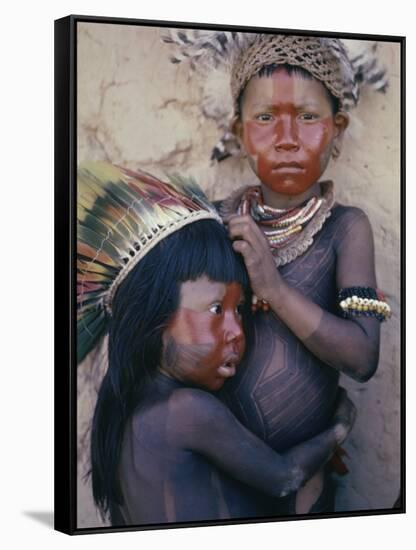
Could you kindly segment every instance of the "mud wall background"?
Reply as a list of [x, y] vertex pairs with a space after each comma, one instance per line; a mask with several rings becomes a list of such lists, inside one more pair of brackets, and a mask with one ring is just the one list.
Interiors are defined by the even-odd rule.
[[[170, 64], [168, 47], [160, 42], [158, 29], [120, 25], [85, 23], [78, 25], [78, 160], [97, 159], [110, 161], [132, 168], [139, 167], [163, 178], [165, 172], [177, 171], [195, 177], [211, 199], [221, 198], [240, 185], [255, 183], [255, 178], [244, 159], [227, 159], [217, 165], [210, 162], [211, 149], [222, 135], [217, 123], [230, 100], [225, 94], [227, 83], [210, 75], [205, 80], [189, 70], [188, 66]], [[325, 177], [334, 179], [339, 202], [363, 207], [370, 218], [375, 236], [378, 285], [383, 289], [392, 308], [393, 316], [382, 328], [380, 364], [377, 373], [368, 383], [361, 385], [345, 378], [341, 382], [349, 391], [358, 409], [358, 420], [345, 446], [349, 456], [347, 462], [350, 474], [341, 479], [336, 508], [341, 511], [391, 508], [398, 495], [400, 483], [400, 163], [400, 52], [398, 44], [378, 43], [378, 55], [388, 71], [390, 86], [385, 95], [364, 89], [359, 106], [354, 112], [341, 157], [328, 168]], [[97, 392], [105, 365], [100, 348], [94, 357], [88, 357], [78, 368], [78, 527], [104, 526], [93, 504], [89, 482], [83, 479], [88, 468], [89, 428]], [[347, 42], [352, 50], [369, 45], [364, 43]]]

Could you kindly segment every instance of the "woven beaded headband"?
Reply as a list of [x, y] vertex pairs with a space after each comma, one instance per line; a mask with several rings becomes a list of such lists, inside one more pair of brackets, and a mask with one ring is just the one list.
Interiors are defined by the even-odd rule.
[[165, 183], [145, 172], [139, 171], [135, 172], [103, 162], [83, 164], [78, 170], [77, 255], [77, 333], [78, 363], [82, 360], [106, 331], [107, 321], [112, 312], [112, 301], [121, 283], [146, 254], [162, 240], [186, 225], [202, 219], [213, 219], [221, 223], [221, 219], [214, 208], [194, 181], [175, 175], [169, 176], [170, 184]]

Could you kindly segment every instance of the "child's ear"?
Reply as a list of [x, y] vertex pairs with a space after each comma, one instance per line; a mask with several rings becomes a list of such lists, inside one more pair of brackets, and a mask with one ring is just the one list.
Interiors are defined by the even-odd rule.
[[334, 115], [335, 135], [333, 145], [333, 149], [332, 154], [333, 158], [337, 158], [340, 154], [344, 135], [344, 133], [349, 124], [349, 115], [343, 111], [339, 111]]

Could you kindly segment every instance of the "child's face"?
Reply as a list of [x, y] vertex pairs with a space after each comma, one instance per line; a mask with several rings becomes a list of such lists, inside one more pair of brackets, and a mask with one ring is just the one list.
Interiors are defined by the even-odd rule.
[[214, 391], [221, 388], [226, 379], [234, 375], [245, 349], [245, 339], [243, 331], [241, 313], [244, 297], [240, 284], [215, 282], [204, 276], [194, 281], [187, 281], [181, 285], [179, 307], [164, 333], [163, 338], [164, 348], [162, 368], [166, 373], [183, 382]]
[[327, 166], [335, 140], [340, 137], [348, 122], [347, 115], [340, 113], [333, 115], [331, 102], [326, 89], [322, 83], [315, 79], [307, 80], [296, 74], [289, 75], [285, 69], [279, 69], [268, 77], [253, 77], [247, 85], [243, 95], [241, 119], [236, 122], [235, 131], [248, 156], [249, 163], [261, 182], [273, 192], [283, 195], [292, 196], [304, 193], [319, 179]]

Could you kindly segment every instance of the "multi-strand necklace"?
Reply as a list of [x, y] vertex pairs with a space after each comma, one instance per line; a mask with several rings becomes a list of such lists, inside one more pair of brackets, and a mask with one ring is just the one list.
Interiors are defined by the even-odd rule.
[[[260, 185], [239, 188], [229, 197], [223, 200], [219, 206], [219, 212], [223, 219], [233, 214], [250, 215], [262, 230], [268, 240], [276, 267], [288, 264], [303, 254], [312, 245], [314, 236], [320, 231], [325, 221], [331, 214], [331, 209], [334, 203], [334, 185], [332, 181], [324, 181], [320, 183], [320, 197], [311, 197], [305, 204], [287, 209], [272, 208], [264, 203]], [[268, 311], [269, 305], [265, 300], [259, 299], [253, 295], [252, 309]]]
[[261, 229], [268, 240], [275, 262], [278, 267], [289, 263], [301, 255], [312, 245], [314, 236], [322, 227], [325, 221], [330, 215], [334, 202], [333, 185], [331, 181], [321, 182], [321, 195], [311, 197], [305, 204], [287, 209], [277, 209], [264, 204], [262, 193], [260, 186], [246, 188], [235, 195], [223, 203], [221, 210], [222, 215], [233, 210], [239, 214], [249, 214]]
[[287, 246], [290, 242], [294, 241], [307, 223], [311, 220], [321, 207], [324, 199], [313, 196], [305, 205], [295, 207], [288, 209], [279, 209], [273, 208], [264, 204], [261, 191], [259, 187], [252, 187], [244, 195], [238, 209], [238, 214], [250, 214], [262, 230], [269, 242], [271, 249], [279, 249]]
[[[334, 202], [332, 182], [323, 182], [321, 186], [322, 196], [313, 196], [305, 204], [287, 209], [277, 209], [264, 204], [261, 187], [248, 187], [240, 195], [238, 203], [234, 206], [239, 215], [250, 215], [261, 229], [268, 241], [276, 266], [285, 265], [304, 253], [312, 245], [314, 235], [321, 229], [326, 219], [330, 214], [330, 210]], [[261, 310], [268, 311], [270, 306], [265, 300], [259, 299], [253, 294], [252, 307], [253, 311]], [[227, 214], [227, 210], [233, 207], [232, 201], [224, 201], [221, 214]]]

